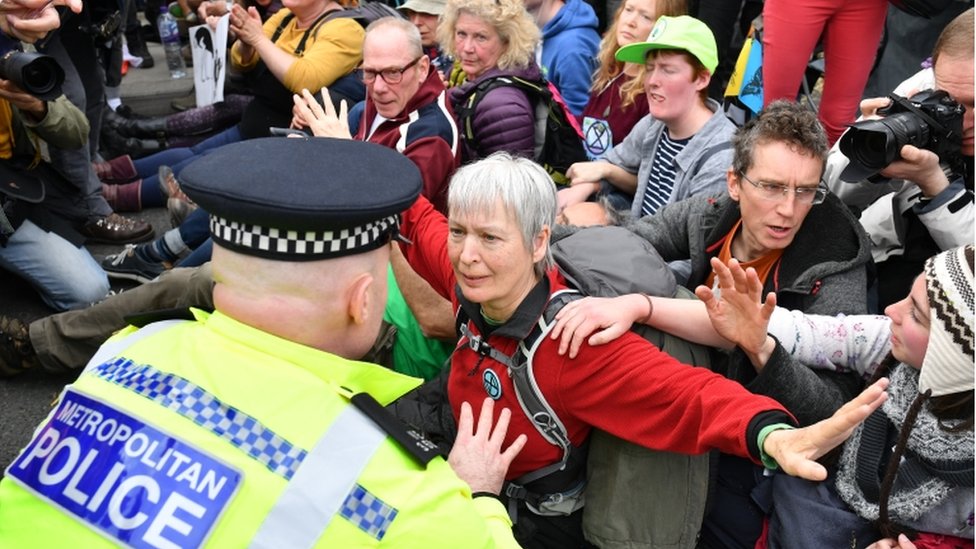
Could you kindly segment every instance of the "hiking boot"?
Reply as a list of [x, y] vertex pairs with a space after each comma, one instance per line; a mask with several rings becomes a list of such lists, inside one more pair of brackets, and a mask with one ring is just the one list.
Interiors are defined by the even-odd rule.
[[17, 319], [4, 316], [0, 316], [0, 378], [13, 376], [39, 365], [36, 354], [30, 341], [28, 325]]
[[144, 221], [135, 220], [113, 213], [108, 216], [89, 221], [81, 228], [80, 233], [87, 238], [88, 242], [96, 243], [119, 244], [150, 240], [154, 234], [152, 226]]
[[164, 264], [144, 260], [137, 254], [137, 245], [129, 244], [119, 253], [107, 256], [100, 264], [109, 278], [131, 280], [142, 283], [147, 283], [155, 279], [167, 269]]
[[159, 168], [158, 175], [160, 189], [167, 197], [167, 210], [169, 211], [171, 224], [174, 228], [180, 226], [187, 216], [199, 207], [181, 190], [178, 180], [170, 167], [164, 165]]

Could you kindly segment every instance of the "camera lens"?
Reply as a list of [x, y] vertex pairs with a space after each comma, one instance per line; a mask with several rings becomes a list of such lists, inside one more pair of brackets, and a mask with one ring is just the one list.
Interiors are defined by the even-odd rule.
[[20, 88], [34, 96], [45, 101], [55, 99], [62, 94], [62, 85], [64, 81], [64, 71], [53, 57], [35, 53], [18, 52], [14, 51], [7, 54], [0, 62], [0, 76], [11, 81]]

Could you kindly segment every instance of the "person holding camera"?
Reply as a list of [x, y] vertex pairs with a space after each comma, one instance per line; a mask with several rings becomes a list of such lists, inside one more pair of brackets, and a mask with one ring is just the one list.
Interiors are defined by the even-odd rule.
[[[877, 265], [878, 311], [907, 293], [926, 259], [936, 253], [973, 242], [975, 209], [973, 203], [974, 104], [974, 12], [971, 8], [954, 19], [940, 35], [932, 55], [932, 68], [924, 69], [897, 87], [893, 93], [908, 100], [877, 98], [863, 101], [861, 105], [864, 120], [886, 115], [879, 121], [865, 120], [854, 125], [831, 151], [825, 178], [831, 190], [850, 206], [860, 210], [860, 221], [872, 239], [874, 260]], [[946, 93], [920, 94], [932, 89]], [[874, 134], [860, 137], [857, 132]]]
[[106, 296], [110, 288], [107, 277], [92, 256], [81, 245], [85, 238], [77, 231], [86, 223], [88, 210], [83, 196], [52, 167], [42, 160], [33, 143], [31, 133], [53, 146], [67, 149], [84, 147], [87, 141], [88, 123], [83, 113], [71, 104], [63, 94], [51, 101], [43, 100], [22, 90], [9, 80], [0, 80], [0, 176], [0, 267], [20, 276], [36, 288], [47, 305], [59, 311], [84, 307]]

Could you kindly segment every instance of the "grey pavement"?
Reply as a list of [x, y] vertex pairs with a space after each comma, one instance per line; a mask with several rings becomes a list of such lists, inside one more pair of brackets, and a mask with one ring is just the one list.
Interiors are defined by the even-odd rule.
[[[28, 441], [34, 428], [47, 414], [53, 401], [65, 384], [72, 380], [72, 376], [53, 377], [42, 372], [29, 372], [13, 379], [0, 379], [0, 470], [4, 469]], [[174, 80], [170, 78], [162, 48], [157, 44], [149, 44], [150, 51], [156, 60], [155, 67], [148, 69], [130, 68], [122, 83], [121, 90], [123, 102], [132, 107], [135, 112], [147, 115], [160, 115], [172, 112], [169, 104], [173, 99], [185, 97], [192, 93], [192, 69], [185, 78]], [[0, 313], [29, 322], [53, 313], [42, 303], [33, 289], [24, 281], [0, 270]], [[159, 208], [128, 215], [151, 222], [158, 235], [169, 228], [169, 217], [165, 210]], [[89, 249], [97, 260], [120, 250], [123, 246], [91, 245]], [[133, 287], [130, 283], [112, 284], [116, 291]]]

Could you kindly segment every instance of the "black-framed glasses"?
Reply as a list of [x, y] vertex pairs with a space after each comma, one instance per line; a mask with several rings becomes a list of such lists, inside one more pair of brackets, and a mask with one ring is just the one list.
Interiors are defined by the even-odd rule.
[[384, 81], [391, 86], [401, 82], [404, 72], [417, 64], [423, 56], [419, 56], [405, 66], [397, 68], [397, 67], [386, 68], [378, 70], [362, 68], [361, 79], [366, 84], [370, 84], [374, 82], [377, 76], [381, 76]]
[[753, 181], [743, 173], [739, 173], [739, 176], [759, 190], [760, 196], [767, 200], [774, 201], [783, 201], [791, 191], [793, 193], [798, 203], [815, 205], [820, 204], [825, 200], [828, 190], [825, 183], [821, 180], [817, 187], [793, 187], [786, 185], [775, 183], [767, 183], [762, 181], [756, 182]]

